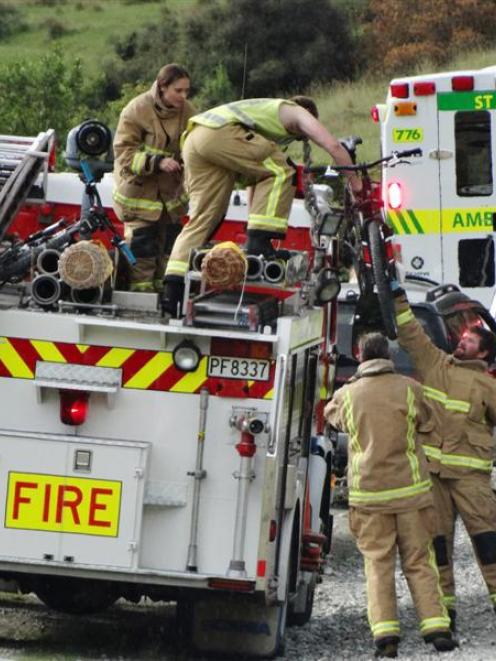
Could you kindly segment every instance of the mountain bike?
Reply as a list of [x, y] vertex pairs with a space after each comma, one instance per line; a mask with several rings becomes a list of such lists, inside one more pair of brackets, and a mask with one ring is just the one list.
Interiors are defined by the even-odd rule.
[[316, 184], [312, 177], [308, 177], [305, 201], [305, 206], [313, 218], [312, 236], [314, 245], [318, 251], [327, 244], [325, 239], [337, 241], [337, 265], [353, 266], [356, 276], [361, 296], [378, 302], [386, 335], [391, 339], [396, 339], [396, 327], [393, 301], [390, 284], [396, 277], [395, 261], [392, 242], [393, 232], [390, 226], [386, 223], [380, 183], [373, 181], [369, 171], [379, 165], [390, 167], [411, 163], [406, 158], [422, 155], [422, 151], [418, 148], [393, 152], [389, 155], [371, 162], [356, 163], [356, 146], [362, 142], [361, 138], [354, 136], [340, 141], [350, 154], [354, 165], [346, 166], [312, 166], [308, 149], [305, 156], [305, 172], [327, 182], [333, 181], [336, 187], [337, 179], [345, 172], [353, 171], [358, 173], [362, 181], [362, 193], [354, 197], [349, 187], [345, 185], [342, 203], [339, 207], [331, 206], [333, 195], [333, 186]]

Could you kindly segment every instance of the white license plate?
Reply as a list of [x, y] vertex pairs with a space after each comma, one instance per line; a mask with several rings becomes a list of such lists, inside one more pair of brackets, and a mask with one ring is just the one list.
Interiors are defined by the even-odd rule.
[[260, 381], [265, 381], [269, 380], [270, 366], [270, 361], [261, 359], [240, 358], [216, 356], [210, 356], [208, 362], [208, 376], [234, 379], [238, 379]]

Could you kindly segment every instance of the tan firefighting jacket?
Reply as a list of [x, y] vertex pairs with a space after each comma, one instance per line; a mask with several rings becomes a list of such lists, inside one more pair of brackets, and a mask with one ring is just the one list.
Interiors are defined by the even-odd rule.
[[483, 360], [459, 360], [443, 351], [434, 345], [412, 313], [405, 295], [396, 299], [396, 313], [399, 343], [411, 356], [417, 374], [423, 385], [424, 393], [432, 405], [436, 423], [436, 428], [439, 433], [437, 443], [424, 445], [431, 472], [439, 472], [441, 477], [458, 477], [476, 471], [491, 472], [493, 451], [493, 428], [496, 423], [496, 381], [486, 373], [487, 365]]
[[189, 118], [195, 114], [195, 108], [186, 100], [182, 109], [167, 108], [163, 104], [158, 93], [156, 81], [149, 90], [133, 99], [121, 112], [114, 139], [115, 162], [114, 167], [114, 208], [118, 217], [123, 221], [138, 220], [156, 220], [160, 217], [165, 206], [169, 215], [178, 216], [185, 212], [187, 199], [184, 193], [182, 173], [166, 173], [159, 170], [159, 161], [165, 157], [180, 158], [179, 139], [187, 124]]
[[395, 373], [392, 360], [376, 359], [361, 363], [354, 377], [334, 394], [333, 398], [325, 407], [324, 414], [329, 423], [335, 428], [348, 434], [348, 484], [350, 505], [364, 509], [396, 512], [432, 506], [431, 482], [426, 458], [421, 448], [423, 436], [429, 436], [435, 427], [431, 407], [423, 395], [421, 385], [408, 377]]

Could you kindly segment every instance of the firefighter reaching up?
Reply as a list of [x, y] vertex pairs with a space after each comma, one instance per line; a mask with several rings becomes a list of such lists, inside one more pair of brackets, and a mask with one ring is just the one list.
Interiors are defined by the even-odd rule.
[[434, 428], [431, 408], [423, 395], [421, 386], [414, 380], [396, 373], [390, 357], [387, 338], [378, 333], [369, 333], [359, 339], [359, 369], [349, 383], [337, 390], [325, 409], [324, 416], [333, 427], [348, 434], [348, 471], [350, 528], [364, 557], [367, 585], [369, 622], [376, 648], [376, 656], [396, 658], [400, 632], [395, 591], [395, 568], [397, 551], [420, 621], [420, 631], [426, 643], [432, 643], [437, 651], [450, 651], [456, 646], [449, 629], [450, 621], [442, 599], [432, 546], [435, 518], [431, 486], [426, 459], [421, 447], [421, 438], [430, 436]]
[[459, 514], [470, 537], [493, 607], [496, 612], [496, 499], [490, 483], [494, 448], [493, 431], [496, 424], [496, 382], [487, 372], [488, 365], [494, 361], [496, 346], [495, 338], [492, 332], [480, 326], [469, 327], [463, 334], [453, 354], [449, 355], [434, 345], [412, 313], [404, 290], [395, 281], [392, 288], [395, 299], [399, 343], [410, 355], [426, 395], [433, 407], [439, 442], [425, 444], [424, 448], [432, 475], [434, 499], [438, 516], [437, 530], [434, 542], [444, 599], [451, 618], [451, 628], [455, 629], [456, 610], [453, 559], [455, 520]]
[[[247, 230], [248, 239], [246, 250], [251, 254], [270, 256], [275, 252], [270, 239], [284, 238], [295, 188], [293, 184], [294, 169], [281, 149], [293, 140], [309, 138], [327, 151], [338, 165], [351, 165], [349, 154], [317, 118], [317, 109], [313, 101], [307, 97], [297, 96], [291, 100], [279, 99], [248, 99], [222, 105], [195, 116], [189, 122], [183, 148], [186, 186], [190, 199], [189, 211], [190, 219], [177, 238], [166, 269], [163, 309], [174, 316], [183, 293], [185, 275], [188, 270], [191, 251], [205, 243], [225, 214], [234, 184], [242, 177], [244, 183], [253, 187], [253, 195], [249, 212]], [[361, 180], [353, 173], [348, 174], [354, 192], [361, 191]]]
[[119, 219], [125, 223], [125, 238], [138, 262], [130, 270], [130, 289], [136, 291], [161, 291], [166, 262], [174, 240], [181, 228], [180, 219], [186, 211], [186, 198], [183, 188], [183, 176], [179, 145], [179, 139], [194, 111], [187, 99], [190, 87], [190, 77], [185, 68], [176, 64], [168, 64], [161, 68], [151, 88], [131, 101], [121, 112], [114, 140], [115, 163], [114, 168], [115, 187], [113, 192], [114, 208]]

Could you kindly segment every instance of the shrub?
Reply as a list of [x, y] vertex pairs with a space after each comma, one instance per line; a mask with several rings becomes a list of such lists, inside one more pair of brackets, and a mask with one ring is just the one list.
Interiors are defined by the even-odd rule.
[[21, 11], [16, 7], [9, 3], [0, 2], [0, 39], [4, 39], [27, 29], [28, 26]]

